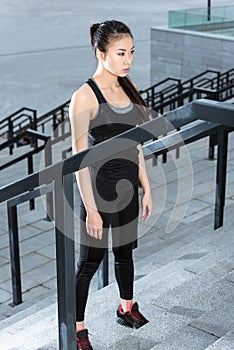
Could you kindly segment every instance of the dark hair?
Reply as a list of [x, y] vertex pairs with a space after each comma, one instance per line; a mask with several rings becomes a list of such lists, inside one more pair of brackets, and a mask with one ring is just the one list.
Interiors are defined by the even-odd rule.
[[[96, 54], [96, 48], [103, 52], [106, 52], [110, 43], [114, 40], [120, 39], [125, 35], [130, 35], [132, 39], [133, 36], [128, 26], [122, 22], [114, 20], [111, 20], [100, 23], [96, 23], [91, 26], [90, 29], [91, 44], [94, 49]], [[142, 121], [146, 121], [149, 120], [149, 113], [146, 108], [146, 104], [145, 102], [135, 87], [127, 76], [125, 77], [118, 77], [119, 83], [132, 102], [138, 105], [141, 110], [142, 114]]]

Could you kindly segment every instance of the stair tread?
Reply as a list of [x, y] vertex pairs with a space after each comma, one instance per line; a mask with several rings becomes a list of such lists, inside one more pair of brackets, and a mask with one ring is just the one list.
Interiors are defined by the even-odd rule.
[[204, 347], [208, 346], [218, 339], [214, 336], [210, 334], [208, 334], [200, 330], [193, 328], [189, 326], [185, 326], [172, 336], [162, 341], [158, 344], [154, 346], [151, 350], [192, 350], [196, 349], [197, 350], [202, 350], [205, 348]]
[[223, 336], [215, 342], [205, 349], [206, 350], [233, 350], [234, 348], [233, 343], [234, 345], [234, 328], [227, 333], [227, 334]]
[[[117, 326], [115, 328], [115, 314], [118, 303], [118, 292], [116, 282], [100, 291], [96, 291], [88, 301], [87, 316], [87, 325], [91, 332], [99, 335], [98, 340], [91, 336], [91, 340], [96, 349], [109, 350], [128, 346], [146, 350], [154, 349], [159, 350], [173, 349], [174, 344], [181, 344], [181, 350], [183, 342], [188, 345], [184, 349], [189, 350], [189, 340], [197, 344], [197, 349], [208, 346], [217, 340], [217, 336], [195, 329], [203, 325], [206, 331], [205, 322], [200, 315], [204, 315], [207, 320], [212, 316], [218, 321], [219, 319], [217, 310], [225, 304], [229, 314], [228, 304], [233, 296], [232, 269], [233, 260], [232, 243], [234, 239], [230, 231], [231, 223], [216, 231], [211, 228], [207, 229], [203, 220], [197, 225], [201, 228], [197, 234], [196, 222], [188, 227], [183, 227], [186, 233], [173, 234], [164, 241], [160, 247], [155, 246], [158, 251], [143, 259], [138, 258], [136, 273], [135, 290], [134, 298], [139, 299], [143, 313], [152, 321], [137, 332]], [[5, 350], [57, 349], [57, 304], [53, 295], [46, 305], [42, 303], [34, 306], [1, 322], [0, 341], [0, 349], [3, 345]], [[225, 208], [230, 214], [233, 210], [233, 205]], [[99, 305], [105, 300], [106, 307], [102, 310]], [[98, 314], [99, 323], [91, 321]], [[230, 321], [223, 332], [234, 324]], [[153, 269], [143, 269], [147, 264]], [[27, 336], [31, 341], [25, 341], [25, 331]], [[113, 334], [110, 340], [108, 334]], [[106, 319], [110, 320], [107, 325]], [[158, 234], [162, 235], [163, 230]]]
[[234, 321], [233, 317], [234, 313], [234, 292], [233, 295], [230, 295], [230, 298], [226, 300], [224, 299], [221, 304], [216, 306], [212, 311], [206, 312], [200, 317], [199, 317], [190, 323], [192, 326], [202, 330], [208, 333], [213, 334], [218, 337], [223, 337], [229, 330], [234, 328]]

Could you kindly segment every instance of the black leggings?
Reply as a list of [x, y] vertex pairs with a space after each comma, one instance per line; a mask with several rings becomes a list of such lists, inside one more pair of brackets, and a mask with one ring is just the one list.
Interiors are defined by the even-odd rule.
[[[82, 203], [80, 209], [80, 256], [77, 264], [76, 277], [76, 319], [79, 323], [84, 320], [85, 309], [87, 301], [90, 282], [93, 276], [97, 270], [103, 258], [108, 245], [108, 231], [110, 226], [112, 233], [112, 248], [115, 259], [115, 274], [119, 289], [121, 299], [131, 300], [133, 296], [134, 267], [133, 264], [132, 250], [136, 247], [137, 239], [138, 216], [139, 212], [138, 193], [138, 186], [136, 185], [132, 194], [130, 195], [131, 199], [126, 207], [118, 209], [117, 205], [115, 213], [110, 213], [99, 211], [103, 221], [103, 236], [102, 240], [98, 240], [88, 235], [86, 231], [86, 211]], [[129, 193], [125, 193], [122, 203], [129, 197]]]

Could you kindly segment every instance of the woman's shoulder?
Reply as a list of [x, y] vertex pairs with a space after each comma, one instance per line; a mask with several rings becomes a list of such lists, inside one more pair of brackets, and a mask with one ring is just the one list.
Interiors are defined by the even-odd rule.
[[70, 109], [81, 110], [90, 109], [95, 108], [97, 103], [94, 95], [92, 91], [87, 83], [84, 83], [80, 88], [73, 92], [71, 99], [70, 105]]
[[71, 99], [72, 100], [79, 100], [80, 102], [84, 102], [88, 101], [93, 98], [93, 95], [91, 90], [87, 83], [84, 83], [80, 88], [73, 92]]

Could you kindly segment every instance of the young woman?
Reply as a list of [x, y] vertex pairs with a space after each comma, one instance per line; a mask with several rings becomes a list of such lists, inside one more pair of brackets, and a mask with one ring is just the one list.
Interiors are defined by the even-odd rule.
[[[120, 305], [117, 311], [117, 317], [118, 323], [136, 329], [149, 322], [139, 311], [137, 302], [133, 302], [133, 291], [134, 271], [132, 251], [136, 245], [139, 210], [138, 199], [138, 188], [139, 182], [143, 189], [141, 218], [144, 222], [150, 217], [153, 206], [150, 187], [141, 146], [130, 142], [129, 148], [92, 165], [77, 172], [77, 181], [81, 197], [80, 216], [80, 232], [81, 236], [80, 255], [76, 275], [76, 315], [77, 349], [93, 350], [88, 337], [88, 332], [84, 324], [84, 316], [90, 282], [103, 258], [108, 245], [108, 230], [111, 226], [112, 238], [112, 248], [115, 259], [115, 273], [120, 295]], [[97, 69], [91, 78], [74, 93], [71, 100], [69, 112], [72, 130], [73, 144], [73, 153], [77, 153], [115, 136], [147, 120], [147, 110], [144, 102], [136, 88], [127, 77], [132, 64], [134, 51], [133, 37], [130, 30], [124, 23], [113, 20], [93, 25], [90, 29], [91, 42], [98, 62]], [[121, 139], [122, 143], [128, 141]]]

